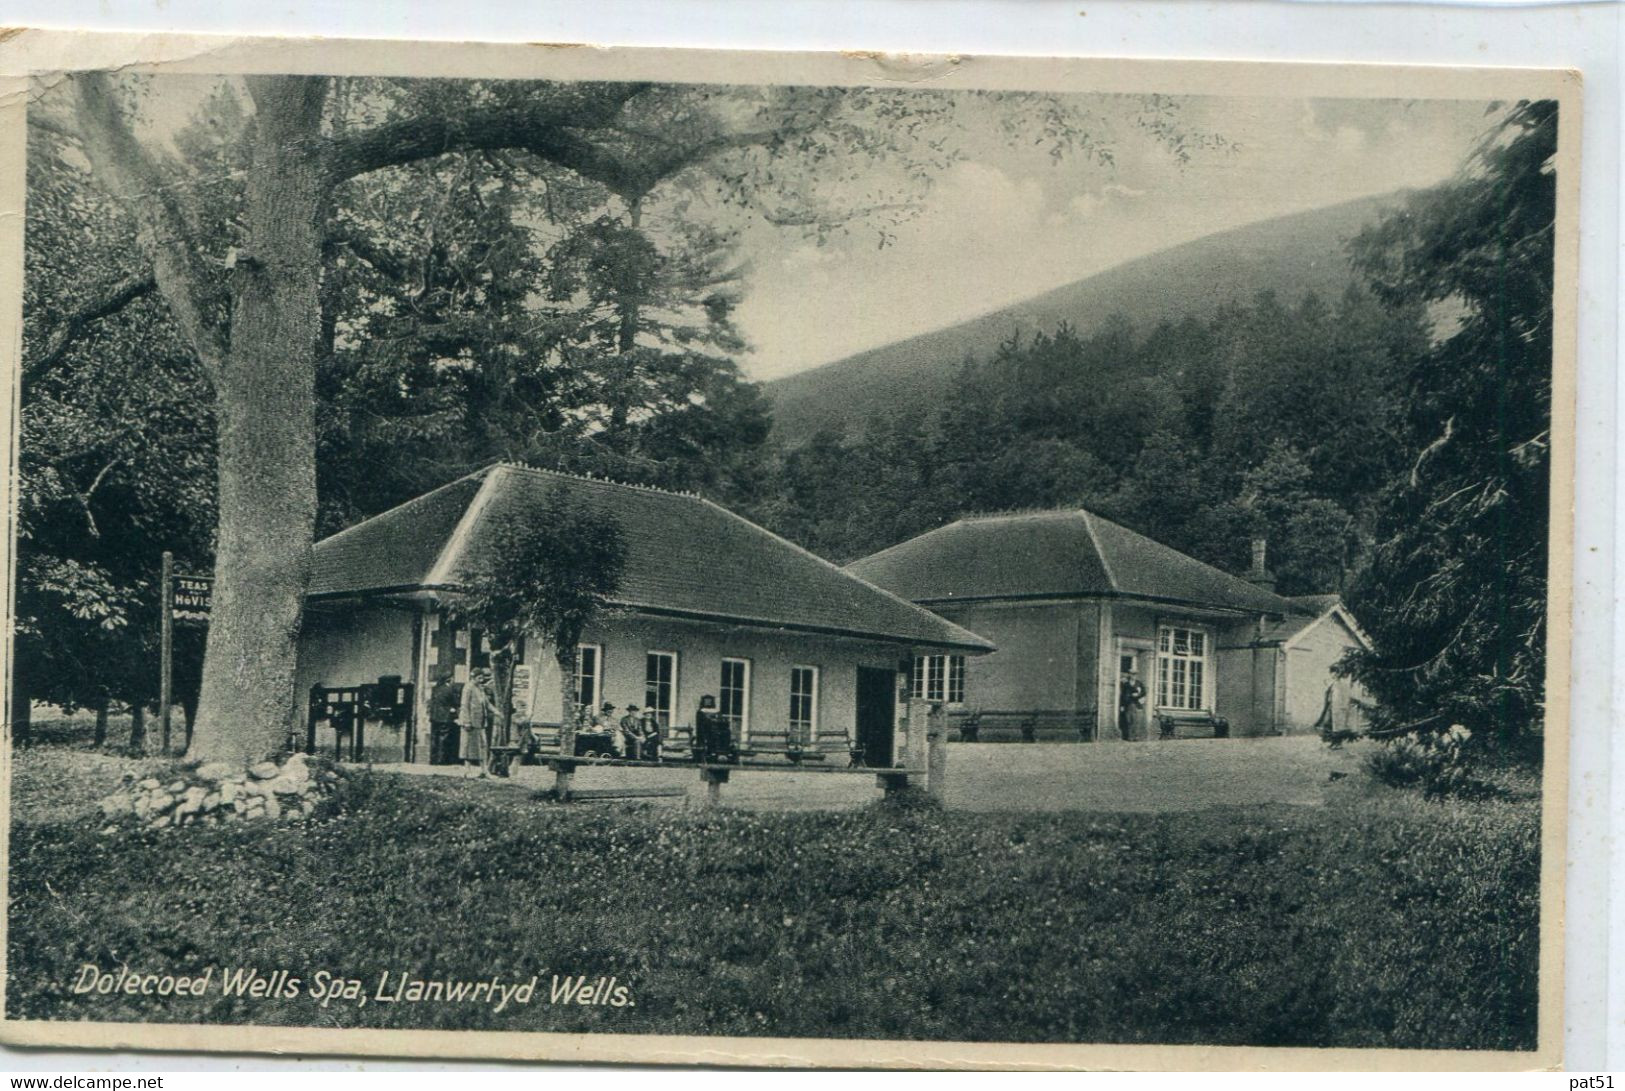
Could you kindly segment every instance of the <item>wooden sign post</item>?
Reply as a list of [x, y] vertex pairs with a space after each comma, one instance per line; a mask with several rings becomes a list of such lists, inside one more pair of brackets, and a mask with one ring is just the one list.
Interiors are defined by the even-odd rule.
[[162, 753], [168, 755], [171, 743], [172, 665], [173, 643], [173, 553], [167, 550], [162, 553], [160, 651], [161, 659], [159, 703]]
[[167, 550], [162, 554], [160, 644], [160, 687], [159, 704], [162, 753], [168, 755], [171, 744], [171, 706], [173, 702], [173, 635], [176, 622], [207, 625], [212, 602], [212, 577], [175, 575], [173, 553]]

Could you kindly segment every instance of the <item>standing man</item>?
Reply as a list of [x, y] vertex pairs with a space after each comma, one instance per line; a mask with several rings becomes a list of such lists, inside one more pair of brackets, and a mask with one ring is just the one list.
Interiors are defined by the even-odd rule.
[[1144, 686], [1138, 679], [1134, 670], [1130, 668], [1122, 673], [1120, 680], [1119, 697], [1118, 727], [1123, 740], [1131, 740], [1136, 714], [1136, 710], [1143, 706], [1146, 690]]
[[454, 681], [451, 667], [437, 667], [429, 701], [430, 739], [429, 759], [431, 765], [454, 764], [456, 760], [458, 727], [457, 720], [461, 697], [460, 689]]

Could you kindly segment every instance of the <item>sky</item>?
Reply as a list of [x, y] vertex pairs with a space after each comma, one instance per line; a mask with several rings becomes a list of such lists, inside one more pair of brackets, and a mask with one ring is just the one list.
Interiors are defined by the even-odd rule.
[[821, 243], [762, 226], [748, 230], [742, 248], [749, 267], [737, 320], [752, 349], [740, 362], [752, 379], [769, 380], [999, 308], [1141, 256], [1232, 227], [1362, 197], [1433, 185], [1453, 175], [1490, 122], [1485, 102], [1194, 98], [1181, 101], [1181, 123], [1227, 141], [1224, 150], [1197, 150], [1184, 165], [1127, 121], [1112, 128], [1113, 165], [1063, 162], [993, 139], [970, 139], [975, 154], [941, 174], [923, 199], [915, 218], [891, 229], [894, 241], [881, 248], [877, 231], [860, 227]]
[[[1234, 227], [1348, 200], [1433, 185], [1453, 175], [1493, 120], [1486, 101], [1200, 97], [1175, 99], [1181, 129], [1218, 138], [1223, 147], [1196, 148], [1183, 163], [1136, 123], [1144, 116], [1144, 100], [1132, 95], [1077, 95], [1070, 98], [1093, 119], [1090, 132], [1112, 154], [1109, 166], [1078, 155], [1055, 162], [1047, 146], [1000, 135], [997, 110], [980, 106], [963, 110], [954, 141], [965, 157], [934, 176], [904, 221], [860, 222], [820, 239], [757, 219], [730, 218], [727, 226], [740, 230], [736, 259], [743, 272], [736, 322], [749, 347], [738, 361], [749, 378], [767, 381], [986, 313], [1145, 255]], [[164, 137], [195, 115], [219, 77], [164, 77], [161, 92], [143, 100], [138, 123], [144, 138]]]

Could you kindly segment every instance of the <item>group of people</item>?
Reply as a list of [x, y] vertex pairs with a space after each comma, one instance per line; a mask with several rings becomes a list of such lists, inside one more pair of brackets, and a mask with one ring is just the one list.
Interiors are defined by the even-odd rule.
[[630, 760], [661, 761], [662, 732], [658, 714], [653, 708], [641, 709], [635, 704], [627, 705], [622, 716], [615, 718], [616, 705], [605, 701], [596, 712], [590, 712], [584, 708], [579, 712], [578, 732], [590, 732], [608, 736], [612, 748], [616, 756]]
[[430, 763], [438, 765], [466, 764], [485, 769], [491, 745], [496, 713], [492, 672], [485, 668], [477, 668], [470, 672], [469, 682], [460, 685], [454, 682], [451, 670], [444, 669], [438, 674], [429, 698], [430, 740]]
[[[489, 762], [498, 705], [494, 697], [492, 672], [484, 667], [471, 670], [468, 683], [456, 684], [450, 670], [439, 671], [429, 697], [430, 741], [430, 764], [477, 766], [484, 774]], [[662, 761], [663, 730], [657, 710], [629, 704], [618, 718], [615, 704], [604, 701], [595, 712], [584, 707], [578, 711], [577, 734], [590, 733], [606, 737], [615, 756], [631, 760]], [[718, 710], [715, 696], [703, 695], [695, 716], [691, 755], [696, 762], [737, 762], [739, 755], [729, 719]], [[532, 738], [528, 725], [522, 725], [521, 751]]]

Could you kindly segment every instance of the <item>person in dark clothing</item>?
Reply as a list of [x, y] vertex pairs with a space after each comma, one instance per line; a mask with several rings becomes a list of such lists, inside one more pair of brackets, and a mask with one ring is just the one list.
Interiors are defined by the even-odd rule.
[[1120, 679], [1118, 725], [1122, 739], [1127, 740], [1131, 739], [1137, 710], [1143, 705], [1147, 691], [1132, 669], [1123, 673]]
[[703, 695], [695, 718], [694, 739], [695, 761], [705, 763], [734, 761], [736, 756], [733, 744], [731, 729], [727, 718], [718, 712], [714, 696]]
[[630, 760], [638, 760], [642, 758], [642, 742], [641, 719], [638, 706], [629, 704], [619, 721], [618, 728], [624, 757]]
[[461, 687], [454, 683], [451, 669], [442, 667], [438, 669], [429, 700], [430, 740], [430, 764], [437, 765], [456, 764], [459, 740], [457, 718], [461, 700]]

